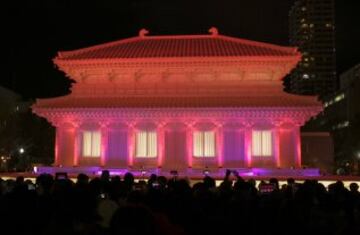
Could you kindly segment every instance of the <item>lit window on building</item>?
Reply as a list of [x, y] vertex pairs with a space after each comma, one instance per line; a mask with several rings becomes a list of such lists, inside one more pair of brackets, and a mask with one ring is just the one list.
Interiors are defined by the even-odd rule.
[[315, 25], [311, 23], [309, 26], [311, 28], [315, 27], [313, 26]]
[[334, 100], [334, 102], [338, 102], [344, 99], [345, 98], [345, 94], [343, 93], [341, 94], [336, 96]]
[[327, 23], [324, 25], [328, 28], [332, 27], [332, 24], [331, 23]]
[[302, 7], [301, 9], [302, 11], [306, 11], [308, 9], [306, 7]]
[[303, 79], [309, 79], [310, 78], [309, 74], [303, 74], [302, 78], [303, 76]]
[[136, 144], [135, 142], [136, 148], [136, 157], [156, 157], [157, 155], [157, 133], [154, 131], [140, 131], [136, 133]]
[[349, 126], [350, 122], [349, 121], [345, 121], [343, 122], [338, 124], [332, 127], [333, 130], [345, 128]]
[[307, 28], [308, 26], [308, 24], [304, 23], [300, 26], [303, 28]]
[[101, 135], [100, 131], [84, 131], [82, 137], [82, 155], [85, 157], [100, 157], [101, 151]]
[[193, 134], [193, 153], [194, 157], [214, 157], [216, 152], [215, 150], [216, 146], [215, 141], [215, 132], [213, 131], [195, 131]]
[[272, 135], [271, 131], [253, 131], [252, 134], [252, 155], [255, 156], [262, 156], [266, 157], [268, 156], [272, 156]]

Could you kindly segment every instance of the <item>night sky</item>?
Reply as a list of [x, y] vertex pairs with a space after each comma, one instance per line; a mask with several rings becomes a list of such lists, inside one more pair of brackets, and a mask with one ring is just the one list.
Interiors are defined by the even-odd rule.
[[[137, 35], [140, 28], [146, 28], [150, 31], [150, 35], [173, 34], [208, 34], [207, 30], [212, 26], [216, 26], [221, 34], [284, 45], [288, 45], [288, 12], [294, 0], [253, 0], [249, 1], [241, 0], [152, 0], [110, 0], [106, 1], [76, 0], [45, 0], [41, 1], [12, 1], [8, 4], [2, 4], [1, 11], [1, 16], [2, 57], [6, 59], [0, 63], [2, 72], [0, 80], [0, 84], [14, 90], [27, 98], [48, 97], [67, 94], [70, 83], [61, 72], [54, 68], [52, 61], [58, 51], [71, 50]], [[352, 1], [336, 0], [337, 54], [338, 74], [360, 62], [360, 13], [360, 1]]]

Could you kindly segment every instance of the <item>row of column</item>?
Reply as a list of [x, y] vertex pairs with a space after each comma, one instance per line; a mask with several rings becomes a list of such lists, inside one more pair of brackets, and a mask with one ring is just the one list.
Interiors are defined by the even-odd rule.
[[[252, 132], [254, 128], [254, 124], [247, 124], [244, 128], [240, 128], [244, 131], [244, 159], [247, 167], [252, 167]], [[216, 144], [216, 154], [218, 166], [222, 167], [224, 163], [224, 129], [222, 123], [215, 126]], [[157, 164], [160, 168], [162, 165], [165, 155], [165, 123], [159, 123], [156, 128], [157, 134], [158, 149]], [[280, 135], [281, 127], [280, 123], [275, 123], [272, 128], [273, 144], [273, 155], [276, 167], [281, 167], [280, 148]], [[131, 166], [134, 164], [135, 138], [136, 129], [134, 124], [128, 124], [127, 129], [128, 165]], [[101, 146], [100, 165], [105, 166], [108, 153], [109, 127], [105, 124], [100, 125], [101, 137]], [[194, 124], [186, 124], [186, 133], [187, 159], [189, 167], [192, 167], [193, 157], [193, 134], [196, 129], [194, 128]], [[301, 167], [301, 150], [300, 127], [299, 125], [294, 125], [292, 129], [295, 147], [294, 150], [294, 154], [296, 167]], [[81, 139], [79, 125], [73, 125], [74, 136], [74, 150], [73, 165], [78, 166], [81, 153], [80, 148]], [[59, 161], [59, 142], [61, 139], [61, 126], [56, 127], [55, 154], [55, 164], [57, 165]]]

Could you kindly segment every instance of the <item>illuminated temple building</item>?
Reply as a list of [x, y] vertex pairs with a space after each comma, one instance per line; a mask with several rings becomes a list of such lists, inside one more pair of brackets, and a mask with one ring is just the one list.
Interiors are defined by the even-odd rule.
[[301, 149], [300, 128], [306, 120], [320, 112], [322, 108], [316, 97], [292, 95], [284, 92], [282, 80], [300, 61], [301, 55], [296, 48], [280, 46], [221, 35], [217, 33], [217, 28], [211, 28], [208, 35], [189, 35], [149, 36], [147, 30], [141, 29], [138, 36], [73, 51], [59, 52], [53, 63], [69, 77], [77, 82], [71, 87], [71, 94], [61, 97], [46, 99], [39, 99], [33, 107], [35, 113], [47, 119], [56, 129], [55, 163], [53, 167], [44, 167], [38, 170], [46, 171], [57, 170], [72, 172], [94, 173], [106, 169], [113, 171], [151, 172], [166, 175], [171, 171], [176, 171], [181, 175], [200, 175], [205, 169], [214, 174], [223, 174], [225, 169], [236, 169], [243, 175], [316, 174], [316, 169], [301, 169]]

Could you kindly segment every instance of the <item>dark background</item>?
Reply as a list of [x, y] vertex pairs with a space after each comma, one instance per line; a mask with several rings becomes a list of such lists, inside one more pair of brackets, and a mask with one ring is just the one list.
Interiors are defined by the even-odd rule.
[[[163, 34], [208, 34], [207, 30], [212, 26], [216, 26], [221, 34], [284, 45], [288, 45], [288, 12], [294, 0], [222, 0], [152, 0], [110, 0], [106, 1], [76, 0], [45, 0], [41, 1], [12, 1], [8, 3], [3, 3], [0, 9], [2, 48], [2, 56], [0, 84], [18, 92], [26, 98], [48, 97], [66, 94], [70, 84], [69, 80], [60, 72], [55, 69], [52, 60], [56, 55], [57, 51], [71, 50], [137, 35], [139, 29], [144, 27], [148, 29], [152, 35]], [[336, 0], [336, 33], [338, 74], [360, 62], [360, 13], [360, 1], [352, 0]]]

